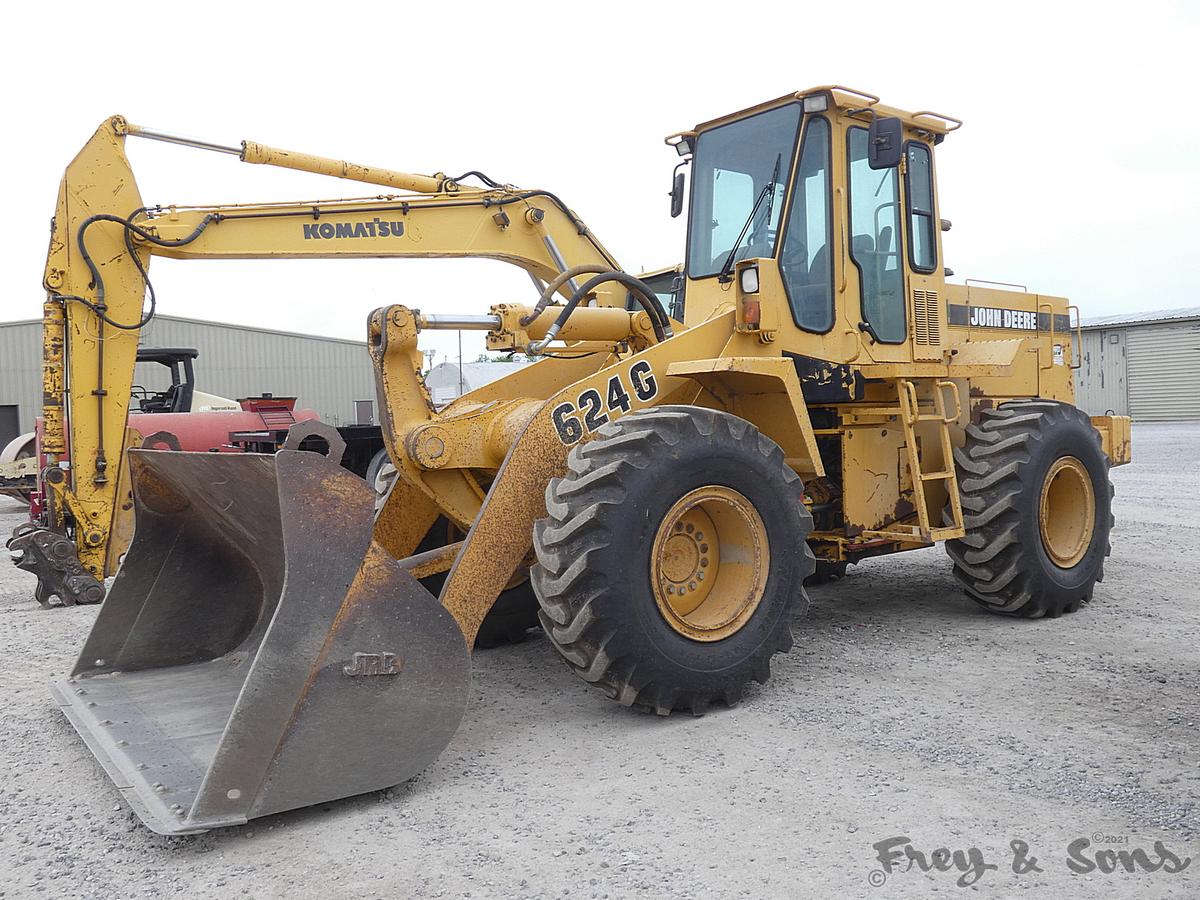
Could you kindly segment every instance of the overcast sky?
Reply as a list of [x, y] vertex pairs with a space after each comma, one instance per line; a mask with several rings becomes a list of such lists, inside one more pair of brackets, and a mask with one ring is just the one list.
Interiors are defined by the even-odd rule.
[[[967, 123], [937, 150], [941, 211], [955, 226], [945, 237], [946, 262], [959, 280], [974, 277], [1024, 283], [1033, 291], [1068, 296], [1087, 316], [1200, 304], [1196, 242], [1200, 239], [1200, 118], [1194, 113], [1200, 21], [1198, 3], [784, 3], [659, 5], [650, 2], [431, 4], [43, 3], [8, 6], [1, 66], [7, 111], [1, 321], [39, 317], [47, 230], [62, 169], [103, 119], [117, 113], [145, 126], [237, 145], [242, 139], [414, 172], [482, 170], [501, 181], [558, 192], [630, 272], [671, 264], [683, 257], [683, 219], [670, 220], [666, 195], [676, 154], [662, 143], [664, 135], [805, 86], [837, 82], [875, 92], [891, 105], [951, 113]], [[533, 302], [526, 274], [499, 262], [398, 260], [184, 262], [156, 259], [150, 271], [165, 314], [361, 339], [370, 309], [396, 301], [428, 311], [482, 313], [495, 301]], [[359, 195], [360, 189], [317, 176], [242, 164], [236, 158], [130, 139], [128, 147], [144, 200], [151, 204], [256, 201]], [[465, 341], [470, 358], [483, 346], [477, 333]], [[455, 353], [453, 337], [442, 334], [441, 353]]]

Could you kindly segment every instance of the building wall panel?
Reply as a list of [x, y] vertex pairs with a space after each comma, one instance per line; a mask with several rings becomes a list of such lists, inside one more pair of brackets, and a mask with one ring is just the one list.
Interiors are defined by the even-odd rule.
[[17, 405], [19, 426], [22, 433], [33, 430], [36, 417], [40, 415], [41, 397], [42, 391], [41, 386], [42, 330], [40, 321], [7, 324], [0, 326], [0, 405]]
[[354, 422], [353, 400], [375, 398], [373, 372], [365, 343], [158, 317], [145, 329], [143, 343], [152, 346], [193, 346], [201, 350], [196, 365], [197, 386], [202, 390], [235, 399], [269, 392], [277, 396], [297, 396], [299, 406], [314, 409], [323, 420], [335, 425]]
[[1133, 326], [1127, 329], [1129, 412], [1136, 421], [1175, 421], [1200, 420], [1200, 321]]
[[1082, 332], [1082, 364], [1075, 374], [1076, 384], [1076, 403], [1090, 415], [1118, 414], [1128, 415], [1126, 349], [1124, 328], [1086, 330]]
[[[157, 316], [143, 331], [142, 343], [146, 346], [195, 347], [201, 352], [195, 364], [197, 389], [233, 399], [269, 392], [277, 396], [297, 396], [299, 406], [311, 408], [332, 425], [354, 422], [354, 400], [375, 399], [374, 377], [365, 342], [301, 335], [162, 316]], [[0, 323], [0, 405], [18, 404], [21, 431], [32, 430], [41, 405], [41, 321]], [[160, 391], [169, 381], [165, 367], [140, 365], [135, 375], [135, 382]]]

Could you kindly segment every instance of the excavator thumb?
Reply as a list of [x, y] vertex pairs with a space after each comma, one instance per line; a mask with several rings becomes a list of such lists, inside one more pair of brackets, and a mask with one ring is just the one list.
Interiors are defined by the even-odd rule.
[[129, 456], [135, 500], [136, 535], [71, 676], [52, 687], [63, 711], [143, 821], [159, 834], [191, 833], [394, 785], [418, 773], [448, 745], [463, 715], [469, 683], [469, 650], [452, 615], [372, 539], [374, 493], [364, 482], [317, 452], [284, 450], [275, 455], [132, 451]]

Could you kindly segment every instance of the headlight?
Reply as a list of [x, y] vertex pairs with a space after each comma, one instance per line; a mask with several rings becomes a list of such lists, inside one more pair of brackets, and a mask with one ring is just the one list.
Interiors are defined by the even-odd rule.
[[805, 113], [815, 113], [825, 111], [828, 107], [828, 98], [826, 94], [822, 93], [804, 97], [803, 102], [803, 109]]
[[745, 294], [753, 294], [759, 292], [759, 274], [757, 266], [746, 266], [740, 270], [740, 289]]

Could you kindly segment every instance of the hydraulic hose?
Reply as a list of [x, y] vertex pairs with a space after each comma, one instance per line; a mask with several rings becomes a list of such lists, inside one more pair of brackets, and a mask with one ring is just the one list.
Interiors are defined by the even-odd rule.
[[586, 282], [576, 290], [542, 340], [531, 343], [528, 348], [531, 353], [538, 354], [554, 339], [582, 300], [597, 287], [608, 282], [617, 282], [627, 287], [634, 298], [648, 314], [657, 340], [662, 342], [674, 335], [666, 313], [657, 297], [649, 287], [639, 279], [624, 272], [611, 271], [597, 275]]
[[[197, 226], [192, 233], [182, 238], [171, 240], [164, 239], [134, 224], [131, 219], [145, 210], [136, 211], [129, 219], [107, 214], [94, 215], [82, 221], [77, 232], [77, 243], [82, 258], [88, 268], [97, 295], [94, 302], [77, 295], [54, 295], [60, 299], [78, 302], [90, 309], [101, 321], [121, 330], [136, 330], [145, 326], [154, 316], [156, 301], [154, 290], [147, 273], [132, 243], [132, 234], [136, 234], [151, 243], [165, 247], [183, 246], [196, 240], [210, 223], [219, 218], [219, 214], [209, 213]], [[125, 228], [125, 243], [150, 296], [150, 308], [139, 322], [130, 324], [116, 322], [108, 317], [103, 277], [88, 251], [84, 240], [86, 231], [92, 224], [102, 221], [114, 222]]]
[[[76, 240], [81, 256], [89, 271], [96, 296], [95, 302], [78, 295], [67, 295], [51, 292], [52, 297], [61, 302], [72, 301], [80, 303], [97, 316], [97, 376], [96, 389], [92, 392], [97, 402], [97, 430], [98, 434], [93, 483], [99, 485], [107, 482], [107, 460], [104, 439], [105, 387], [104, 340], [104, 325], [107, 324], [119, 330], [132, 331], [140, 330], [155, 316], [156, 296], [146, 270], [132, 242], [132, 235], [136, 234], [151, 243], [166, 247], [182, 246], [196, 240], [212, 221], [219, 219], [219, 214], [208, 214], [189, 235], [179, 239], [170, 240], [161, 238], [149, 231], [134, 224], [131, 220], [147, 210], [142, 207], [127, 218], [106, 214], [93, 215], [84, 220], [78, 228]], [[100, 220], [120, 224], [124, 230], [124, 242], [149, 294], [149, 308], [136, 323], [123, 323], [113, 320], [107, 314], [103, 276], [87, 249], [85, 239], [87, 229]]]
[[582, 264], [567, 269], [549, 282], [531, 312], [519, 319], [521, 326], [529, 326], [545, 309], [562, 285], [579, 275], [608, 273], [613, 269], [599, 264]]

